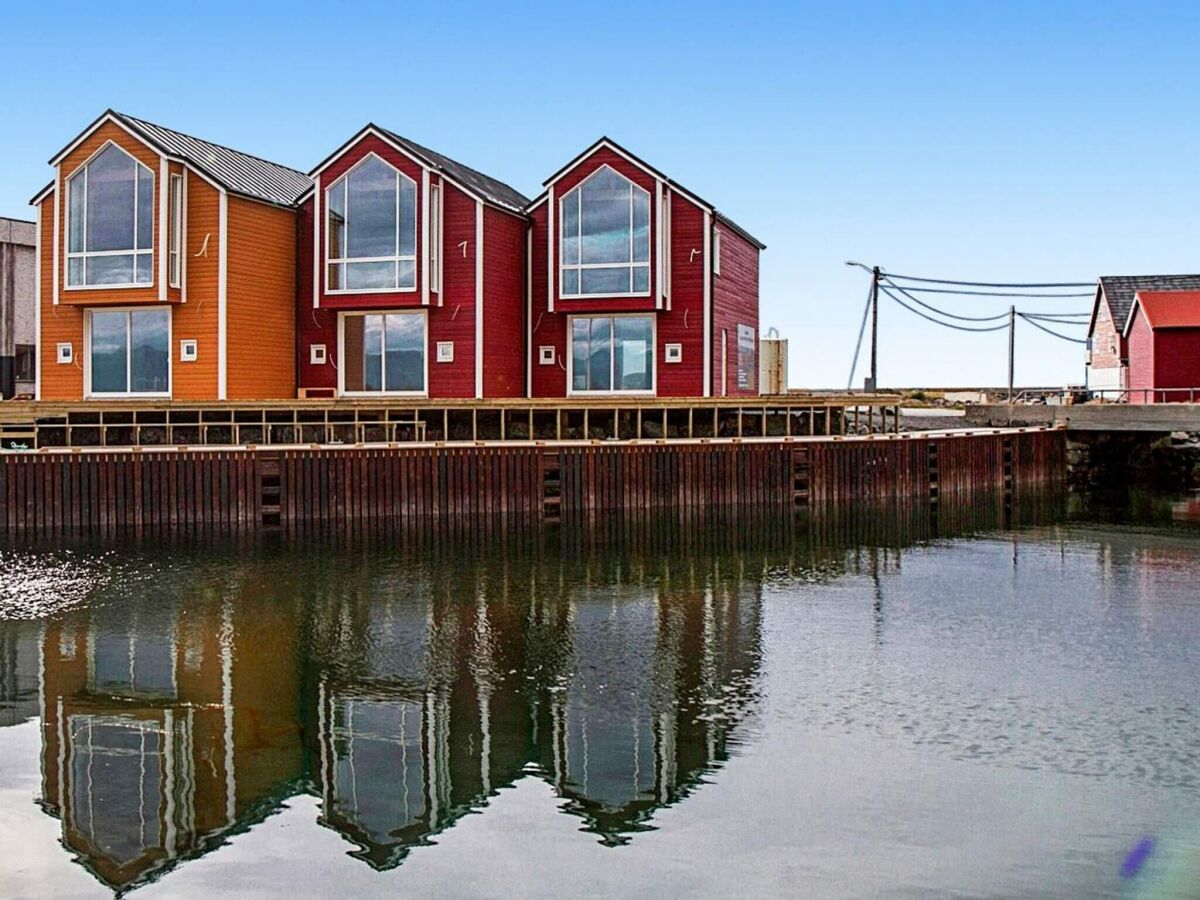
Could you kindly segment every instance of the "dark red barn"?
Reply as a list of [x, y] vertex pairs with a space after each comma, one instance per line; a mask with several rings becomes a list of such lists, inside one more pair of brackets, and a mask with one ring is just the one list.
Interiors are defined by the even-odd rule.
[[1131, 403], [1194, 402], [1200, 399], [1200, 291], [1143, 291], [1136, 294], [1124, 330], [1129, 352], [1129, 398]]

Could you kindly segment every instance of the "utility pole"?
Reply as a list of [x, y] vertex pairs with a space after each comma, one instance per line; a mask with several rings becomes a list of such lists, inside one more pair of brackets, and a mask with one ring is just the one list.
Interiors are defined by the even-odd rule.
[[870, 371], [870, 382], [868, 389], [873, 392], [878, 389], [877, 370], [878, 322], [878, 307], [880, 267], [876, 265], [872, 269], [872, 293], [871, 348]]
[[1015, 337], [1015, 319], [1016, 315], [1015, 306], [1010, 306], [1009, 323], [1008, 371], [1008, 404], [1011, 406], [1013, 399], [1014, 373]]

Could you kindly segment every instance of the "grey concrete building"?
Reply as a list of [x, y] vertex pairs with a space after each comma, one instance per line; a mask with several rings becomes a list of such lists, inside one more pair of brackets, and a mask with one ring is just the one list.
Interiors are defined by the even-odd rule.
[[35, 228], [33, 222], [0, 217], [0, 398], [7, 399], [23, 395], [33, 396], [35, 391], [36, 363]]

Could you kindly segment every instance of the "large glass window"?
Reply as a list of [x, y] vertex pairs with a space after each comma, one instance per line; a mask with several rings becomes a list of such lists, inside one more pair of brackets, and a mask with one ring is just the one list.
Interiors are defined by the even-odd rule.
[[327, 225], [328, 291], [346, 291], [412, 290], [416, 285], [416, 182], [372, 154], [331, 186], [326, 193]]
[[571, 355], [571, 387], [573, 392], [625, 392], [653, 390], [654, 344], [654, 324], [651, 316], [616, 316], [612, 317], [573, 317], [571, 321], [572, 350]]
[[67, 286], [148, 286], [153, 280], [154, 179], [150, 169], [113, 144], [108, 144], [68, 180]]
[[90, 311], [90, 339], [88, 347], [92, 394], [167, 394], [169, 390], [169, 353], [170, 309], [150, 309], [127, 311]]
[[344, 393], [421, 393], [425, 391], [426, 352], [425, 315], [417, 312], [373, 314], [346, 314], [343, 318], [343, 343], [341, 357], [344, 375]]
[[644, 295], [649, 293], [650, 265], [650, 196], [648, 192], [605, 165], [564, 196], [560, 203], [560, 249], [561, 293], [564, 297], [595, 295]]

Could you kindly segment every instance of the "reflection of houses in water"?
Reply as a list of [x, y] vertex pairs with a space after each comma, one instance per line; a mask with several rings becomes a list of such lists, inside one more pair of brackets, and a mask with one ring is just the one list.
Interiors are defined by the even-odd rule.
[[42, 626], [43, 738], [43, 807], [62, 820], [63, 843], [104, 883], [121, 892], [156, 878], [178, 861], [213, 850], [232, 833], [262, 819], [291, 794], [310, 789], [322, 799], [321, 822], [360, 848], [353, 855], [386, 869], [524, 776], [543, 775], [606, 843], [620, 843], [662, 807], [680, 799], [726, 756], [730, 730], [744, 714], [757, 670], [760, 590], [757, 577], [688, 561], [641, 570], [591, 571], [588, 563], [503, 560], [422, 573], [407, 569], [334, 573], [301, 583], [258, 568], [231, 590], [186, 588], [129, 597], [94, 597], [92, 604]]
[[17, 621], [0, 621], [0, 727], [16, 725], [36, 716], [39, 708], [39, 647], [41, 626], [33, 622]]
[[[46, 625], [42, 642], [45, 711], [43, 719], [43, 808], [62, 820], [63, 841], [102, 882], [120, 891], [150, 880], [179, 860], [213, 849], [234, 829], [257, 821], [291, 790], [285, 786], [302, 774], [302, 762], [295, 713], [298, 665], [294, 653], [269, 653], [272, 640], [295, 644], [294, 622], [258, 604], [252, 616], [237, 611], [235, 600], [198, 596], [181, 599], [161, 595], [113, 599]], [[269, 652], [236, 655], [232, 637], [236, 629], [248, 646], [260, 646]]]

